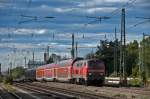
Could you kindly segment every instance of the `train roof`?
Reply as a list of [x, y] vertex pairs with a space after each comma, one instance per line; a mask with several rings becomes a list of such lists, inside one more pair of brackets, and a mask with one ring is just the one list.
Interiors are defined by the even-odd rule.
[[56, 64], [54, 63], [50, 63], [52, 64], [46, 64], [39, 67], [36, 69], [42, 69], [46, 68], [55, 67]]
[[73, 63], [79, 60], [83, 60], [83, 58], [77, 58], [75, 59], [69, 59], [60, 61], [56, 63], [54, 63], [43, 65], [37, 68], [38, 69], [42, 69], [54, 67], [66, 66], [70, 66], [74, 64]]
[[55, 64], [58, 66], [71, 66], [73, 61], [72, 59], [67, 59], [69, 60], [64, 60], [57, 63]]
[[[97, 60], [101, 62], [104, 62], [102, 60], [98, 59], [85, 59], [81, 60], [78, 60], [81, 61], [85, 61], [83, 62], [92, 61], [97, 61]], [[77, 62], [78, 62], [78, 61], [77, 61]]]

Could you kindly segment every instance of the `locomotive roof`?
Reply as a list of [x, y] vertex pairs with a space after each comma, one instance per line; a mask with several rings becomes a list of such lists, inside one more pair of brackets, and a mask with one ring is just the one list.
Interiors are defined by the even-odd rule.
[[[83, 60], [79, 60], [79, 62], [83, 62], [92, 61], [97, 61], [97, 60], [101, 62], [104, 62], [102, 60], [98, 59], [85, 59]], [[77, 62], [78, 62], [78, 61], [77, 60]]]

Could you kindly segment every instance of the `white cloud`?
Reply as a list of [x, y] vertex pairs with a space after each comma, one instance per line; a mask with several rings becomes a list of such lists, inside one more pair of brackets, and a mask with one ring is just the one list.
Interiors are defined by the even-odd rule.
[[124, 3], [129, 1], [131, 0], [90, 0], [86, 2], [82, 2], [77, 5], [80, 7], [93, 7], [97, 5], [104, 5], [107, 4], [105, 5], [109, 4], [120, 3]]
[[110, 12], [116, 9], [115, 7], [101, 7], [97, 8], [91, 8], [87, 9], [87, 13], [102, 12]]
[[44, 10], [48, 11], [46, 10], [50, 11], [59, 12], [60, 13], [69, 12], [75, 9], [76, 8], [67, 8], [63, 7], [63, 8], [58, 7], [56, 8], [46, 5], [41, 5], [39, 9], [43, 8], [41, 9]]
[[27, 29], [23, 28], [25, 29], [18, 29], [13, 32], [15, 34], [33, 34], [31, 33], [36, 34], [43, 34], [47, 32], [47, 30], [45, 29]]
[[6, 34], [10, 33], [17, 34], [44, 34], [48, 32], [48, 30], [46, 29], [33, 29], [21, 28], [17, 29], [13, 28], [0, 28], [0, 34]]
[[68, 7], [58, 8], [59, 7], [55, 8], [51, 7], [47, 5], [41, 5], [40, 9], [41, 7], [43, 10], [47, 10], [56, 12], [61, 13], [69, 12], [73, 11], [80, 12], [92, 13], [96, 11], [97, 12], [109, 12], [117, 8], [113, 7], [97, 7], [95, 6], [87, 8], [89, 7], [86, 8], [84, 6], [83, 8], [81, 7], [85, 5], [82, 5], [82, 3], [78, 5], [80, 7], [78, 8], [66, 8]]
[[28, 49], [33, 49], [44, 48], [46, 47], [42, 44], [37, 44], [27, 43], [29, 44], [25, 43], [27, 44], [19, 43], [0, 43], [0, 48], [12, 48], [13, 49], [14, 48], [19, 50]]
[[104, 0], [105, 2], [114, 3], [119, 3], [131, 1], [129, 0]]

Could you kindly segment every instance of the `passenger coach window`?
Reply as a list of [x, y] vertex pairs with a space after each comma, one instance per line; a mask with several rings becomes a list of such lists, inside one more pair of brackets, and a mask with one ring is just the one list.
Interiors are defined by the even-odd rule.
[[80, 66], [81, 68], [83, 63], [81, 61]]
[[80, 63], [77, 63], [77, 67], [81, 66], [80, 65]]
[[86, 62], [84, 62], [84, 66], [86, 66]]

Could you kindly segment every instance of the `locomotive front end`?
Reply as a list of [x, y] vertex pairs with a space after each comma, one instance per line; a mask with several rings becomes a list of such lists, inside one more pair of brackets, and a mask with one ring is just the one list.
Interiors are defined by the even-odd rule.
[[105, 80], [105, 66], [103, 62], [99, 60], [90, 60], [86, 63], [88, 63], [87, 78], [87, 82], [90, 83], [99, 84], [103, 84]]

